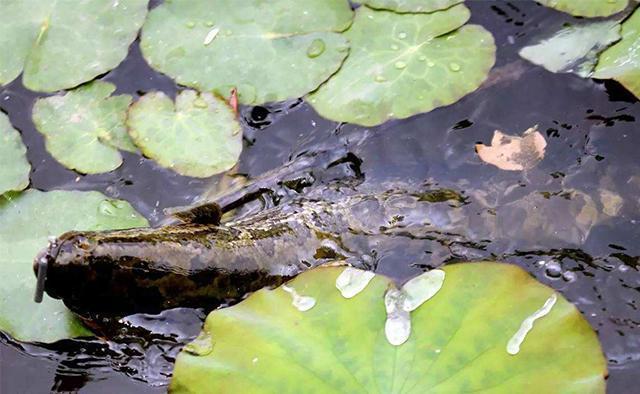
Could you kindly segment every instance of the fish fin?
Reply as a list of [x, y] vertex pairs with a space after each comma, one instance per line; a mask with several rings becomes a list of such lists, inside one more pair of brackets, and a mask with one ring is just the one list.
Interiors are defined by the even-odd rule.
[[210, 202], [190, 207], [183, 207], [171, 208], [164, 210], [165, 214], [169, 215], [179, 220], [184, 223], [209, 224], [214, 225], [219, 225], [223, 213], [220, 205], [214, 202]]

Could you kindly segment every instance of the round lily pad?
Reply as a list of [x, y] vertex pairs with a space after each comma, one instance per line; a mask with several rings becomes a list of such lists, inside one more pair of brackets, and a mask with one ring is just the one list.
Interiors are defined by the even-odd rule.
[[575, 16], [588, 17], [602, 17], [612, 15], [625, 9], [628, 4], [628, 0], [536, 0], [538, 3]]
[[619, 82], [635, 95], [636, 97], [640, 98], [640, 10], [636, 10], [622, 25], [622, 40], [602, 53], [593, 76], [595, 78], [607, 79], [611, 78]]
[[[170, 388], [171, 393], [194, 392], [243, 392], [260, 393], [317, 392], [379, 393], [538, 392], [574, 392], [605, 393], [606, 364], [596, 334], [574, 306], [553, 290], [535, 281], [528, 273], [513, 265], [486, 262], [448, 265], [437, 274], [411, 281], [397, 291], [389, 278], [377, 275], [373, 278], [360, 277], [349, 290], [366, 281], [364, 289], [348, 299], [335, 287], [345, 288], [339, 279], [345, 267], [324, 267], [303, 273], [285, 286], [272, 290], [260, 290], [235, 306], [210, 313], [199, 337], [185, 348], [178, 358]], [[411, 322], [408, 340], [396, 345], [391, 344], [397, 329], [408, 327], [393, 319], [404, 313]]]
[[140, 215], [126, 201], [110, 199], [98, 192], [61, 191], [43, 192], [31, 189], [21, 193], [8, 193], [0, 197], [0, 272], [4, 278], [0, 283], [0, 329], [17, 339], [27, 341], [50, 342], [69, 337], [92, 335], [73, 314], [66, 309], [61, 301], [46, 297], [40, 305], [33, 302], [36, 280], [32, 266], [35, 257], [42, 248], [46, 247], [50, 236], [57, 236], [70, 230], [100, 230], [117, 229], [148, 226], [146, 219]]
[[234, 111], [225, 101], [209, 93], [201, 93], [191, 90], [186, 90], [179, 93], [175, 103], [162, 92], [152, 92], [141, 97], [130, 109], [128, 119], [129, 133], [142, 152], [163, 166], [171, 169], [183, 175], [195, 177], [208, 177], [227, 170], [234, 166], [238, 159], [242, 149], [242, 130]]
[[96, 81], [64, 94], [38, 99], [33, 107], [33, 120], [37, 128], [45, 137], [47, 150], [55, 159], [68, 168], [83, 173], [92, 174], [112, 171], [122, 164], [122, 158], [117, 149], [135, 152], [136, 148], [127, 133], [125, 122], [128, 108], [132, 100], [130, 95], [109, 96], [115, 91], [115, 85], [100, 81]]
[[485, 79], [494, 63], [496, 49], [492, 35], [481, 26], [464, 24], [470, 16], [469, 10], [463, 5], [458, 5], [443, 11], [426, 14], [398, 14], [386, 11], [376, 11], [364, 6], [358, 8], [353, 25], [344, 34], [351, 42], [350, 54], [339, 71], [315, 92], [309, 95], [309, 102], [323, 116], [333, 120], [369, 126], [381, 124], [389, 119], [401, 119], [453, 103], [478, 88]]
[[151, 11], [142, 31], [141, 46], [144, 57], [152, 67], [172, 77], [180, 84], [196, 88], [201, 91], [212, 91], [227, 98], [232, 88], [237, 88], [239, 101], [244, 104], [257, 104], [300, 97], [316, 88], [339, 68], [348, 53], [348, 41], [339, 33], [350, 25], [353, 14], [347, 0], [307, 0], [303, 1], [273, 0], [266, 2], [259, 0], [238, 1], [234, 0], [177, 0], [164, 3]]
[[26, 188], [29, 184], [30, 165], [26, 157], [26, 148], [23, 143], [19, 132], [13, 128], [7, 115], [0, 111], [0, 194], [10, 191], [18, 191]]
[[0, 85], [11, 82], [24, 70], [23, 81], [24, 85], [32, 90], [49, 92], [73, 87], [90, 80], [114, 68], [126, 57], [129, 46], [134, 40], [146, 16], [148, 0], [95, 0], [77, 1], [22, 0], [18, 1], [3, 1], [0, 18]]
[[372, 8], [389, 10], [402, 13], [428, 13], [448, 8], [452, 6], [463, 2], [465, 0], [359, 0], [358, 2], [367, 5]]

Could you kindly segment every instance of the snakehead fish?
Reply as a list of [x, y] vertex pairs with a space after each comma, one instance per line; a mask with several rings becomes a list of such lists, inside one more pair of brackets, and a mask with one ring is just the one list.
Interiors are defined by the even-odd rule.
[[[240, 299], [248, 293], [266, 286], [276, 286], [307, 269], [330, 260], [347, 258], [349, 253], [341, 248], [341, 240], [348, 234], [380, 234], [395, 226], [416, 236], [431, 230], [461, 231], [465, 224], [455, 222], [448, 213], [451, 209], [450, 204], [435, 203], [423, 194], [396, 190], [378, 194], [360, 194], [354, 191], [323, 189], [315, 199], [313, 193], [250, 216], [221, 225], [216, 221], [219, 217], [218, 205], [213, 204], [203, 205], [180, 214], [185, 222], [160, 227], [100, 232], [68, 232], [57, 239], [36, 259], [35, 268], [47, 294], [55, 298], [61, 298], [71, 310], [110, 313], [154, 312], [173, 307], [198, 307], [211, 308], [226, 302]], [[354, 258], [354, 265], [365, 264]], [[405, 221], [412, 224], [403, 227]]]

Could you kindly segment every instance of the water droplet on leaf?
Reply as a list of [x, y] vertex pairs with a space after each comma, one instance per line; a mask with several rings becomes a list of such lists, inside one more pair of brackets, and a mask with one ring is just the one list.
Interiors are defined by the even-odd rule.
[[314, 58], [320, 56], [325, 50], [325, 44], [323, 40], [321, 39], [314, 39], [311, 43], [307, 49], [307, 56], [310, 58]]
[[406, 68], [407, 64], [403, 61], [397, 61], [394, 65], [395, 68], [401, 70], [405, 68]]
[[376, 275], [372, 272], [349, 267], [347, 267], [338, 277], [336, 280], [336, 287], [345, 298], [352, 298], [364, 290], [369, 283]]
[[449, 67], [452, 71], [457, 72], [461, 70], [461, 66], [458, 64], [453, 62], [449, 64]]

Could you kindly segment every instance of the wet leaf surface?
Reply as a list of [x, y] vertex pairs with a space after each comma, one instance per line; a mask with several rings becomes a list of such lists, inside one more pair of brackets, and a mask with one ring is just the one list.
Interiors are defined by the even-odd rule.
[[[301, 311], [291, 305], [291, 296], [281, 288], [274, 290], [260, 290], [238, 305], [210, 313], [200, 337], [185, 348], [178, 358], [170, 390], [177, 393], [228, 390], [238, 392], [297, 392], [302, 387], [311, 392], [451, 392], [472, 391], [521, 392], [534, 390], [544, 392], [604, 392], [605, 362], [596, 335], [575, 307], [551, 289], [538, 283], [523, 270], [512, 265], [495, 263], [465, 263], [446, 266], [444, 283], [437, 293], [410, 313], [411, 329], [409, 340], [398, 346], [391, 345], [384, 334], [387, 315], [383, 299], [392, 283], [387, 277], [376, 275], [361, 292], [352, 298], [344, 298], [335, 285], [344, 267], [319, 268], [302, 274], [286, 285], [317, 301], [312, 309]], [[519, 347], [514, 355], [513, 346], [516, 342]]]
[[172, 77], [180, 84], [196, 88], [201, 91], [211, 91], [227, 97], [232, 88], [237, 88], [239, 101], [244, 104], [257, 104], [300, 97], [315, 89], [338, 69], [348, 53], [348, 42], [339, 32], [345, 30], [351, 23], [353, 13], [347, 0], [309, 0], [302, 2], [291, 2], [287, 0], [277, 0], [266, 3], [258, 0], [238, 2], [234, 0], [185, 0], [165, 3], [152, 10], [142, 32], [141, 47], [145, 58], [153, 68]]
[[371, 10], [365, 6], [358, 8], [353, 25], [344, 34], [351, 43], [350, 54], [341, 69], [317, 91], [309, 95], [309, 102], [322, 116], [332, 120], [369, 126], [381, 124], [390, 119], [401, 119], [453, 103], [478, 88], [485, 79], [495, 60], [495, 47], [492, 35], [479, 25], [464, 25], [470, 15], [469, 10], [463, 5], [457, 5], [447, 10], [428, 14], [397, 14], [392, 12]]
[[128, 95], [109, 96], [115, 91], [116, 86], [108, 82], [96, 81], [66, 93], [37, 100], [33, 109], [33, 120], [37, 128], [45, 137], [47, 150], [55, 159], [68, 168], [83, 173], [92, 174], [106, 172], [116, 169], [122, 164], [122, 157], [118, 149], [135, 153], [136, 149], [127, 132], [125, 122], [128, 108], [133, 98]]
[[498, 130], [495, 131], [490, 146], [482, 144], [476, 144], [475, 148], [480, 159], [503, 170], [516, 171], [520, 171], [530, 169], [536, 166], [544, 157], [547, 142], [538, 130], [536, 126], [525, 131], [522, 137], [508, 135]]
[[359, 3], [365, 4], [370, 7], [376, 9], [383, 9], [403, 13], [428, 13], [448, 8], [452, 6], [463, 2], [465, 0], [360, 0]]
[[31, 90], [49, 92], [74, 87], [110, 70], [118, 65], [126, 57], [130, 43], [134, 41], [147, 13], [148, 0], [88, 0], [84, 1], [64, 0], [57, 1], [41, 0], [23, 0], [19, 1], [4, 1], [0, 15], [0, 64], [0, 85], [7, 84], [16, 78], [23, 71], [23, 84]]
[[178, 94], [175, 103], [163, 93], [155, 92], [147, 94], [139, 99], [130, 109], [127, 122], [130, 134], [136, 144], [145, 155], [153, 159], [163, 166], [171, 169], [182, 175], [197, 177], [207, 177], [230, 169], [237, 161], [242, 149], [242, 131], [233, 109], [223, 99], [208, 93], [201, 93], [191, 90], [186, 90]]
[[565, 27], [548, 38], [541, 41], [537, 44], [524, 47], [519, 52], [520, 56], [535, 64], [539, 65], [552, 72], [572, 72], [584, 77], [588, 77], [595, 67], [598, 55], [610, 45], [620, 39], [620, 26], [618, 21], [613, 20]]
[[626, 0], [543, 0], [535, 0], [539, 3], [557, 10], [568, 13], [575, 16], [590, 17], [602, 17], [612, 15], [625, 9], [630, 1]]
[[146, 218], [141, 216], [125, 201], [110, 199], [97, 192], [61, 191], [43, 192], [36, 190], [28, 190], [22, 193], [8, 193], [0, 198], [0, 271], [4, 279], [0, 285], [0, 328], [17, 339], [27, 341], [50, 342], [69, 337], [92, 335], [60, 301], [45, 297], [42, 304], [34, 304], [33, 299], [36, 281], [32, 266], [34, 258], [40, 250], [46, 247], [50, 236], [57, 236], [67, 231], [76, 230], [104, 230], [147, 226]]
[[622, 25], [622, 40], [602, 53], [601, 55], [593, 77], [596, 78], [606, 79], [610, 78], [619, 82], [635, 95], [636, 97], [640, 98], [640, 10], [636, 10]]
[[0, 111], [0, 195], [8, 191], [18, 191], [26, 188], [29, 183], [29, 174], [31, 167], [27, 159], [26, 154], [27, 150], [22, 141], [20, 133], [16, 130], [12, 126], [7, 115]]

